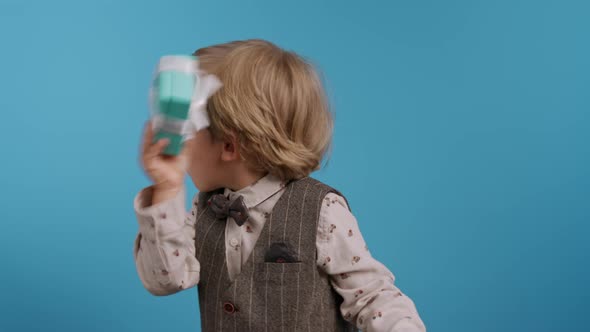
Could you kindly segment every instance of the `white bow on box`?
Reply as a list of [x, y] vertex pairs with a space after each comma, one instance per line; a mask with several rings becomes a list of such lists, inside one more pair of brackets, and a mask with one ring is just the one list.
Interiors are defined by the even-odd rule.
[[222, 86], [221, 82], [215, 75], [209, 74], [200, 69], [197, 57], [177, 56], [163, 56], [160, 61], [154, 73], [153, 78], [155, 80], [161, 71], [171, 71], [187, 73], [195, 75], [195, 84], [191, 99], [187, 120], [175, 120], [167, 119], [160, 113], [158, 105], [155, 99], [155, 93], [153, 83], [149, 90], [149, 96], [150, 114], [152, 122], [152, 129], [156, 131], [164, 127], [170, 132], [176, 132], [183, 136], [182, 142], [194, 137], [195, 132], [208, 127], [210, 123], [206, 108], [208, 98]]

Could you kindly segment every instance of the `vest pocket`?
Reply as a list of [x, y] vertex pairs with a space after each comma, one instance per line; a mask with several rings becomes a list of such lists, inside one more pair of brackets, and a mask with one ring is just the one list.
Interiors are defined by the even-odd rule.
[[288, 263], [276, 263], [267, 262], [263, 263], [256, 263], [254, 266], [254, 278], [266, 285], [269, 291], [273, 290], [275, 286], [281, 288], [284, 286], [296, 283], [298, 279], [306, 273], [305, 270], [307, 267], [304, 262]]

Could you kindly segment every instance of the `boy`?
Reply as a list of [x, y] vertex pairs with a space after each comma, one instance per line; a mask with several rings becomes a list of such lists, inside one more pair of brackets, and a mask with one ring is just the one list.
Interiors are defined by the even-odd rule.
[[[168, 295], [198, 285], [202, 331], [250, 331], [273, 330], [318, 331], [426, 331], [412, 300], [394, 286], [394, 275], [382, 264], [371, 257], [346, 198], [337, 190], [307, 175], [320, 168], [320, 164], [331, 143], [333, 121], [322, 86], [313, 67], [299, 56], [264, 40], [245, 40], [207, 47], [196, 51], [201, 69], [218, 77], [224, 86], [210, 98], [207, 105], [211, 125], [186, 141], [180, 156], [168, 157], [160, 155], [167, 143], [165, 139], [151, 144], [153, 135], [150, 124], [146, 125], [142, 150], [142, 165], [154, 184], [143, 189], [135, 197], [134, 204], [139, 226], [134, 248], [137, 271], [145, 288], [154, 295]], [[199, 193], [194, 197], [190, 215], [185, 213], [184, 171], [189, 174]]]

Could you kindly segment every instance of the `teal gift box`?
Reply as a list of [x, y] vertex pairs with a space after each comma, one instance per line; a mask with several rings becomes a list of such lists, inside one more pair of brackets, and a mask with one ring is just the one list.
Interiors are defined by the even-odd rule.
[[164, 150], [162, 154], [169, 155], [178, 155], [182, 149], [185, 126], [188, 126], [189, 113], [195, 88], [198, 83], [197, 66], [197, 58], [193, 56], [183, 55], [169, 55], [161, 58], [153, 82], [151, 96], [152, 109], [156, 120], [155, 133], [153, 139], [153, 143], [163, 138], [169, 139], [169, 143]]

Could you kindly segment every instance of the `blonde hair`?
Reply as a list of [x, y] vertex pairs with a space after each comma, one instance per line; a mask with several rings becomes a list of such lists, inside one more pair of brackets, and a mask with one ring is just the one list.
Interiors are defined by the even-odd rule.
[[207, 107], [210, 119], [210, 129], [215, 139], [226, 139], [232, 133], [236, 135], [243, 160], [254, 171], [267, 171], [285, 180], [301, 178], [320, 168], [320, 164], [326, 152], [331, 152], [333, 125], [333, 118], [325, 92], [317, 71], [311, 63], [293, 52], [284, 50], [270, 42], [258, 39], [252, 39], [215, 45], [199, 49], [192, 54], [197, 55], [202, 69], [219, 77], [223, 84], [222, 88], [209, 99]]

